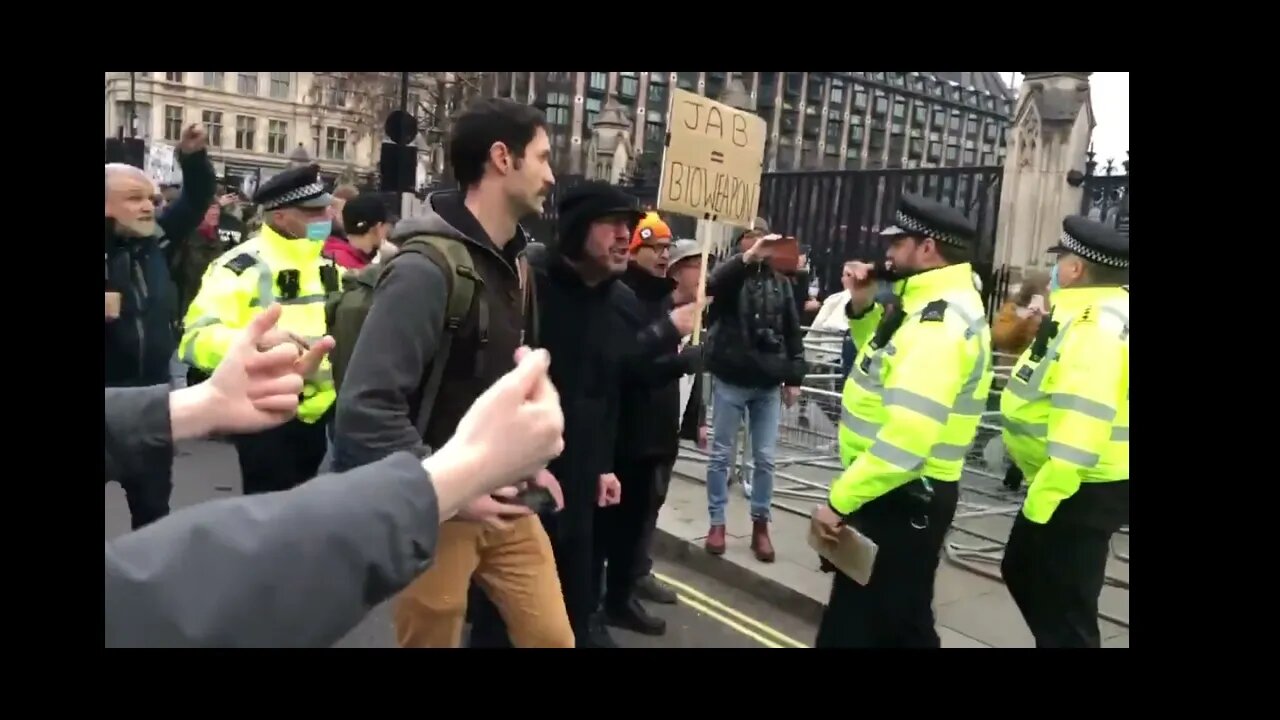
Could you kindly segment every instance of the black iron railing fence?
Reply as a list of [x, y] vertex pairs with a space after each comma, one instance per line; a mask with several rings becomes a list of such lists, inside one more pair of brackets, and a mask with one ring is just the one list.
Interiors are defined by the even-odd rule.
[[[877, 233], [892, 222], [894, 208], [902, 192], [919, 193], [961, 209], [979, 227], [979, 245], [975, 254], [975, 267], [989, 267], [993, 252], [1002, 168], [998, 166], [978, 167], [786, 172], [764, 174], [762, 181], [760, 214], [770, 223], [772, 230], [796, 236], [809, 250], [810, 261], [824, 293], [838, 290], [841, 266], [845, 260], [877, 258], [884, 252], [885, 246]], [[582, 176], [561, 176], [545, 205], [542, 217], [528, 219], [523, 225], [539, 240], [554, 241], [558, 214], [556, 206], [562, 194], [584, 180]], [[696, 219], [673, 215], [666, 218], [677, 237], [695, 237]], [[646, 207], [657, 205], [657, 185], [626, 187]]]

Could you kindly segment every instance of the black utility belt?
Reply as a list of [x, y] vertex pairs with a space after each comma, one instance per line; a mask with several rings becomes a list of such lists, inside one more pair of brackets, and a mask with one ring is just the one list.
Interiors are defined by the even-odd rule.
[[944, 493], [952, 491], [945, 486], [953, 483], [921, 477], [904, 484], [868, 502], [857, 513], [872, 515], [906, 515], [923, 524], [922, 518], [926, 517], [940, 491]]

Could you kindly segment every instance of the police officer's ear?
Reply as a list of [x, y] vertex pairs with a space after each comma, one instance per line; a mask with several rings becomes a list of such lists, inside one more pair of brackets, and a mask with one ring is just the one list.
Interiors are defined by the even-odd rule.
[[1085, 276], [1087, 271], [1084, 260], [1078, 256], [1074, 255], [1066, 255], [1059, 260], [1059, 285], [1068, 286], [1078, 284]]

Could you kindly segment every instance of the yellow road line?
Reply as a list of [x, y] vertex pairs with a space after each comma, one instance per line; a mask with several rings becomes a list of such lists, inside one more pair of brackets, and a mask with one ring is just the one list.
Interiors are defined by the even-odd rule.
[[[726, 605], [686, 584], [662, 574], [654, 572], [656, 578], [678, 590], [682, 595], [687, 597], [695, 607], [700, 603], [716, 610], [738, 621], [731, 626], [738, 630], [739, 623], [747, 625], [762, 633], [787, 646], [804, 649], [809, 647], [764, 623], [748, 616], [733, 608]], [[755, 632], [745, 633], [751, 637], [756, 638]]]
[[746, 627], [700, 603], [691, 597], [678, 593], [677, 594], [681, 601], [689, 607], [701, 613], [718, 621], [745, 636], [769, 648], [783, 648], [784, 646], [775, 642], [764, 636]]

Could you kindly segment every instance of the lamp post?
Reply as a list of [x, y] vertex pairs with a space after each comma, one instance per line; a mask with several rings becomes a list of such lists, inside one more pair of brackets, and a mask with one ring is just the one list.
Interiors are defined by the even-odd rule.
[[129, 75], [130, 81], [129, 92], [130, 98], [129, 102], [130, 130], [130, 138], [137, 138], [136, 105], [135, 91], [136, 81], [136, 73], [130, 71]]

